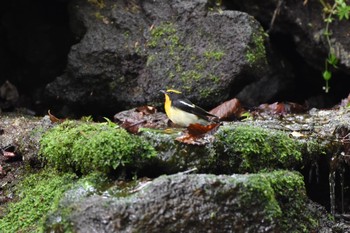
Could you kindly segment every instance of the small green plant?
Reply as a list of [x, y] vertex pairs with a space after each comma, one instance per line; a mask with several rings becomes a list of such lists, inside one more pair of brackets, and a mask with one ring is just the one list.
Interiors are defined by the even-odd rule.
[[93, 118], [90, 114], [89, 116], [83, 116], [81, 117], [81, 121], [86, 122], [93, 122]]
[[324, 31], [324, 35], [326, 39], [329, 49], [328, 55], [325, 61], [325, 69], [322, 74], [325, 81], [325, 85], [323, 88], [327, 94], [330, 88], [329, 81], [332, 77], [332, 73], [330, 67], [337, 68], [339, 60], [336, 55], [330, 38], [331, 38], [332, 33], [329, 28], [331, 23], [335, 20], [334, 16], [338, 16], [338, 20], [342, 20], [344, 19], [349, 20], [350, 12], [350, 6], [346, 4], [346, 0], [335, 0], [332, 6], [323, 0], [319, 0], [323, 7], [324, 19], [326, 26]]

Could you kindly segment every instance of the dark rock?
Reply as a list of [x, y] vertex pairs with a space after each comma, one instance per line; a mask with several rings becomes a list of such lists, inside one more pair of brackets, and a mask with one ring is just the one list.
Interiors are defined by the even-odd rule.
[[[304, 1], [290, 0], [251, 1], [223, 1], [226, 8], [231, 9], [244, 11], [254, 16], [264, 27], [268, 32], [271, 40], [271, 44], [284, 54], [282, 55], [293, 64], [292, 72], [296, 77], [294, 85], [294, 96], [289, 94], [289, 99], [293, 98], [299, 101], [303, 101], [310, 97], [309, 106], [322, 108], [331, 106], [349, 93], [348, 84], [348, 74], [350, 74], [350, 43], [348, 39], [348, 29], [350, 26], [350, 21], [345, 19], [340, 20], [337, 14], [333, 15], [333, 21], [329, 26], [329, 30], [331, 34], [329, 44], [324, 34], [326, 29], [325, 14], [322, 1], [312, 0]], [[330, 92], [327, 96], [322, 92], [322, 88], [325, 84], [322, 75], [325, 69], [325, 63], [329, 52], [335, 53], [339, 61], [337, 70], [330, 66], [329, 70], [332, 72], [331, 87]], [[333, 4], [333, 1], [325, 4]], [[314, 98], [318, 98], [315, 104]]]
[[242, 88], [236, 96], [245, 106], [255, 107], [263, 103], [271, 103], [282, 100], [287, 99], [291, 96], [293, 96], [293, 90], [295, 90], [296, 85], [296, 79], [294, 71], [293, 73], [293, 68], [289, 61], [278, 51], [272, 47], [268, 46], [269, 49], [267, 54], [268, 56], [267, 73], [262, 73], [259, 79], [249, 84]]
[[183, 90], [193, 101], [204, 107], [213, 107], [236, 93], [255, 79], [259, 79], [266, 68], [265, 37], [261, 27], [254, 18], [244, 13], [235, 11], [211, 12], [208, 8], [205, 1], [165, 1], [161, 2], [147, 1], [141, 3], [134, 1], [128, 2], [120, 1], [116, 2], [106, 1], [101, 4], [79, 0], [70, 3], [72, 23], [74, 32], [81, 41], [72, 47], [68, 58], [67, 72], [48, 85], [46, 89], [49, 96], [62, 100], [67, 104], [90, 113], [99, 111], [112, 113], [119, 109], [123, 109], [147, 103], [158, 105], [161, 101], [160, 89], [171, 87]]
[[19, 98], [19, 94], [17, 89], [16, 86], [15, 86], [8, 81], [7, 81], [0, 86], [0, 110], [3, 109], [3, 110], [6, 109], [7, 110], [15, 107], [17, 104]]

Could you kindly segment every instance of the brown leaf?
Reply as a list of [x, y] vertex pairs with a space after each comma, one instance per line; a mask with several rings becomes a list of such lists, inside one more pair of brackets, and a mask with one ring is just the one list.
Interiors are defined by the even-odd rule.
[[216, 123], [208, 125], [203, 125], [199, 124], [195, 123], [197, 124], [190, 124], [187, 128], [187, 132], [186, 132], [182, 135], [176, 138], [177, 141], [187, 144], [196, 145], [204, 145], [213, 141], [214, 139], [213, 135], [212, 134], [217, 130], [220, 125], [219, 123]]
[[263, 104], [258, 107], [259, 110], [265, 112], [274, 114], [278, 114], [283, 115], [293, 113], [301, 113], [306, 111], [306, 110], [305, 106], [296, 103], [290, 102], [281, 103], [279, 102], [275, 102], [275, 103], [268, 105], [270, 104]]
[[221, 120], [231, 120], [235, 119], [240, 118], [242, 113], [245, 111], [242, 107], [239, 100], [235, 98], [234, 98], [223, 103], [218, 106], [210, 111], [209, 113], [210, 113], [216, 116]]
[[207, 125], [203, 125], [196, 123], [195, 124], [191, 124], [187, 127], [188, 133], [189, 135], [196, 136], [200, 136], [204, 134], [208, 133], [216, 129], [217, 129], [220, 124], [219, 123], [215, 123]]
[[50, 119], [52, 123], [60, 123], [66, 120], [64, 119], [60, 119], [51, 114], [50, 110], [48, 110], [48, 114]]
[[143, 120], [138, 122], [131, 122], [127, 120], [125, 121], [121, 124], [119, 125], [130, 133], [137, 134], [139, 132], [139, 128], [143, 126], [146, 122], [147, 121]]

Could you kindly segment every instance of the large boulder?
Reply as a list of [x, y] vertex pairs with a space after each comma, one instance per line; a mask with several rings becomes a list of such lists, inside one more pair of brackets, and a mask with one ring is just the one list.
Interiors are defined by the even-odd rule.
[[[67, 231], [69, 229], [75, 232], [89, 232], [93, 230], [97, 232], [207, 232], [303, 232], [315, 230], [317, 226], [316, 214], [306, 208], [307, 200], [303, 186], [303, 178], [296, 173], [284, 171], [278, 171], [271, 173], [225, 176], [180, 174], [169, 176], [162, 176], [132, 192], [138, 192], [130, 196], [118, 198], [98, 195], [91, 196], [84, 194], [75, 202], [67, 201], [63, 198], [57, 210], [48, 217], [44, 227], [47, 232]], [[71, 192], [66, 197], [71, 198]]]
[[204, 0], [189, 1], [164, 1], [160, 2], [147, 0], [140, 2], [111, 1], [107, 0], [102, 3], [80, 0], [75, 0], [70, 3], [72, 29], [81, 40], [70, 49], [66, 73], [48, 85], [46, 89], [49, 96], [65, 101], [72, 107], [78, 107], [86, 111], [91, 112], [100, 110], [112, 112], [141, 104], [159, 104], [162, 98], [158, 90], [166, 88], [175, 88], [183, 90], [193, 101], [205, 107], [212, 107], [225, 100], [251, 82], [261, 77], [266, 68], [265, 35], [261, 26], [254, 18], [245, 13], [234, 11], [220, 11], [212, 10]]

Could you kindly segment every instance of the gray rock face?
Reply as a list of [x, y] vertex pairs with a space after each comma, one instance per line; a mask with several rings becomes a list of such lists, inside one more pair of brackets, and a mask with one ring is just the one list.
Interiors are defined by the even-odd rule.
[[[69, 219], [73, 226], [75, 232], [194, 232], [274, 232], [278, 228], [273, 220], [281, 215], [281, 211], [275, 199], [270, 199], [273, 192], [266, 179], [261, 179], [258, 187], [253, 181], [257, 179], [256, 175], [215, 176], [211, 175], [175, 175], [160, 177], [149, 184], [133, 197], [117, 199], [98, 196], [93, 196], [84, 200], [76, 206]], [[260, 186], [266, 185], [267, 189], [261, 189]]]
[[121, 1], [104, 1], [104, 6], [81, 0], [71, 1], [72, 28], [77, 36], [81, 38], [80, 42], [72, 47], [68, 59], [67, 72], [48, 85], [46, 89], [49, 96], [61, 99], [73, 106], [100, 108], [106, 110], [124, 109], [129, 107], [147, 103], [159, 105], [162, 100], [159, 89], [172, 88], [180, 89], [195, 102], [205, 107], [216, 105], [253, 80], [261, 77], [261, 73], [265, 70], [266, 60], [264, 42], [265, 38], [260, 24], [252, 17], [245, 13], [233, 11], [214, 12], [209, 10], [204, 0], [190, 1], [144, 1], [140, 3], [133, 1], [129, 2]]

